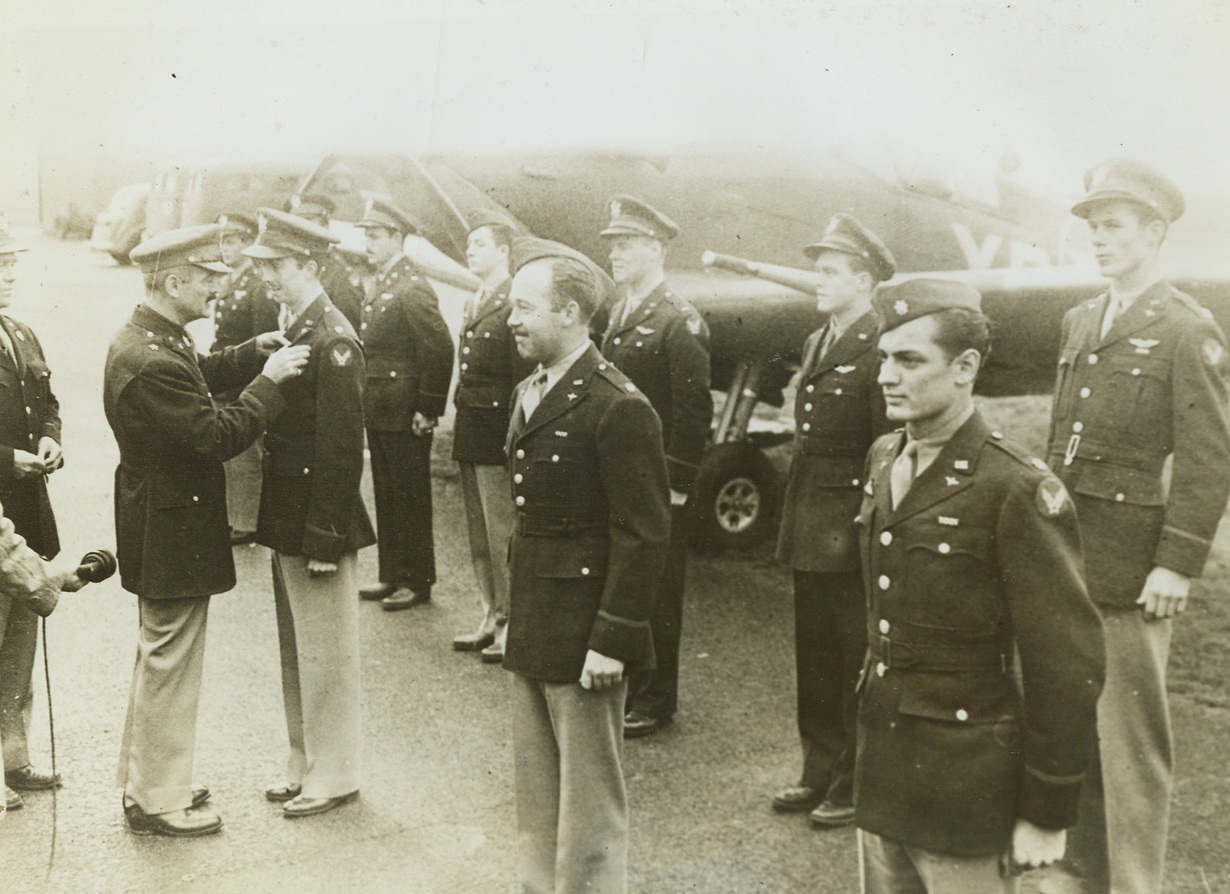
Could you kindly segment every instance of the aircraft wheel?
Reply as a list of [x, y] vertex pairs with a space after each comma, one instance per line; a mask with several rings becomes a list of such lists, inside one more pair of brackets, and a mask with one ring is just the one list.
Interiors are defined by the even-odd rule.
[[771, 462], [758, 448], [746, 442], [732, 442], [711, 448], [701, 463], [693, 493], [694, 528], [691, 539], [695, 545], [712, 549], [744, 548], [756, 544], [775, 531], [779, 508], [778, 476]]

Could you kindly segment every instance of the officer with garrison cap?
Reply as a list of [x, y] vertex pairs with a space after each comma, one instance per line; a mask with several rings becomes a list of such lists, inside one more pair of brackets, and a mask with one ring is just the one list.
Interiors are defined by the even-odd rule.
[[854, 689], [866, 649], [866, 613], [854, 520], [861, 500], [864, 459], [874, 439], [890, 430], [877, 377], [879, 366], [876, 345], [878, 320], [871, 303], [876, 286], [895, 273], [894, 256], [876, 235], [851, 216], [839, 213], [830, 220], [821, 239], [803, 250], [815, 267], [817, 309], [828, 316], [828, 323], [805, 341], [796, 397], [794, 449], [783, 506], [777, 558], [793, 568], [798, 722], [804, 760], [798, 784], [779, 790], [772, 802], [778, 811], [810, 811], [810, 822], [819, 827], [841, 826], [853, 822], [853, 779], [857, 698]]
[[431, 454], [434, 427], [446, 407], [454, 357], [452, 338], [439, 310], [436, 294], [426, 279], [403, 253], [405, 237], [418, 231], [416, 221], [389, 201], [371, 200], [357, 225], [366, 231], [368, 259], [376, 269], [376, 278], [363, 303], [360, 335], [368, 363], [363, 397], [377, 514], [379, 583], [361, 588], [363, 599], [380, 600], [385, 611], [403, 610], [428, 602], [436, 579], [431, 490]]
[[[223, 288], [230, 270], [220, 259], [221, 227], [210, 225], [163, 232], [134, 248], [130, 258], [144, 273], [147, 296], [109, 347], [104, 376], [104, 407], [121, 455], [115, 479], [116, 550], [122, 586], [138, 596], [139, 639], [118, 775], [128, 827], [133, 833], [186, 837], [216, 832], [223, 823], [215, 813], [199, 810], [210, 791], [192, 786], [196, 719], [210, 596], [232, 589], [236, 578], [228, 535], [223, 462], [244, 450], [285, 407], [284, 391], [307, 362], [307, 347], [283, 347], [280, 334], [272, 333], [200, 358], [184, 325], [209, 314], [209, 304]], [[233, 402], [216, 408], [209, 391], [244, 388]]]
[[244, 252], [254, 259], [265, 288], [289, 311], [284, 337], [292, 344], [310, 345], [311, 357], [301, 376], [285, 388], [286, 410], [268, 428], [264, 442], [266, 454], [257, 542], [272, 549], [272, 570], [290, 751], [284, 783], [267, 789], [267, 799], [282, 803], [285, 817], [304, 817], [329, 811], [358, 795], [360, 774], [360, 665], [357, 604], [355, 600], [357, 551], [375, 539], [359, 490], [363, 464], [363, 354], [354, 331], [342, 313], [331, 304], [318, 279], [320, 260], [337, 237], [308, 221], [273, 209], [260, 209], [258, 240]]
[[882, 289], [873, 302], [884, 323], [879, 340], [880, 374], [889, 419], [906, 429], [877, 439], [868, 456], [863, 499], [858, 519], [868, 610], [868, 658], [862, 675], [854, 804], [861, 834], [862, 874], [867, 894], [984, 894], [1019, 890], [1015, 872], [1051, 863], [1064, 854], [1065, 829], [1075, 823], [1078, 794], [1094, 738], [1095, 706], [1103, 680], [1104, 654], [1099, 617], [1085, 590], [1076, 510], [1064, 486], [1042, 463], [992, 429], [974, 407], [971, 389], [989, 350], [989, 331], [977, 291], [958, 283], [921, 279]]
[[1074, 868], [1085, 875], [1085, 890], [1130, 894], [1161, 891], [1173, 776], [1171, 732], [1166, 692], [1166, 671], [1172, 620], [1186, 609], [1192, 581], [1200, 576], [1230, 491], [1230, 423], [1227, 412], [1225, 337], [1206, 309], [1162, 278], [1158, 254], [1169, 227], [1185, 210], [1181, 192], [1168, 178], [1141, 162], [1119, 158], [1091, 169], [1085, 178], [1086, 195], [1071, 211], [1088, 222], [1100, 271], [1111, 282], [1106, 292], [1073, 308], [1064, 319], [1049, 446], [1049, 463], [1071, 491], [1083, 526], [1088, 590], [1104, 617], [1108, 655], [1107, 685], [1098, 709], [1099, 767], [1087, 789], [1073, 843]]
[[600, 348], [607, 359], [632, 381], [649, 400], [660, 419], [671, 485], [671, 543], [651, 623], [658, 669], [630, 697], [624, 736], [633, 739], [653, 733], [671, 721], [677, 706], [680, 645], [686, 575], [687, 531], [687, 500], [709, 437], [713, 408], [710, 390], [709, 330], [695, 308], [672, 292], [665, 280], [666, 244], [680, 233], [678, 225], [664, 214], [632, 196], [618, 195], [608, 201], [609, 222], [601, 232], [608, 245], [612, 276], [622, 295], [614, 307]]

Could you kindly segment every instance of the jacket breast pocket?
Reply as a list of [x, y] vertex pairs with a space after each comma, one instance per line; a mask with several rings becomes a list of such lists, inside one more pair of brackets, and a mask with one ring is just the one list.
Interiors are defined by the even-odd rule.
[[921, 598], [908, 606], [911, 622], [924, 626], [950, 630], [993, 629], [1003, 611], [991, 566], [992, 545], [990, 532], [982, 528], [944, 525], [937, 521], [927, 520], [909, 527], [901, 545], [906, 551], [907, 582], [908, 592]]
[[[1155, 432], [1159, 426], [1168, 430], [1170, 426], [1162, 424], [1161, 414], [1170, 412], [1170, 368], [1167, 360], [1152, 357], [1124, 355], [1108, 358], [1107, 383], [1108, 394], [1104, 406], [1107, 412], [1101, 422], [1108, 426], [1141, 434]], [[1158, 436], [1164, 437], [1163, 432], [1157, 432]]]

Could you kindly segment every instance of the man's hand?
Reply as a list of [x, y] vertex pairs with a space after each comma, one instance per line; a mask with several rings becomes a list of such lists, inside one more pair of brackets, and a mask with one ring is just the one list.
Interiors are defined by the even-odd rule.
[[256, 346], [259, 352], [264, 356], [270, 356], [281, 347], [288, 345], [289, 343], [282, 331], [274, 330], [256, 335]]
[[1042, 828], [1024, 819], [1017, 819], [1014, 827], [1010, 851], [1007, 856], [1006, 874], [1016, 875], [1021, 872], [1043, 867], [1059, 860], [1063, 857], [1066, 847], [1066, 830], [1051, 830]]
[[54, 568], [49, 568], [52, 578], [57, 581], [59, 588], [62, 592], [76, 592], [86, 585], [87, 581], [78, 576], [75, 566], [71, 567], [62, 567], [58, 566]]
[[1135, 602], [1142, 606], [1145, 619], [1150, 620], [1176, 617], [1186, 610], [1191, 584], [1191, 578], [1171, 569], [1156, 565], [1147, 576], [1141, 595]]
[[580, 679], [581, 686], [588, 690], [600, 691], [616, 685], [623, 679], [624, 662], [601, 654], [592, 650], [588, 650], [586, 656]]
[[63, 451], [60, 445], [54, 438], [47, 436], [42, 436], [38, 443], [38, 457], [42, 462], [46, 473], [50, 473], [62, 467], [63, 463]]
[[317, 576], [334, 573], [338, 570], [338, 564], [334, 562], [329, 562], [308, 557], [306, 565], [309, 575], [313, 576]]
[[299, 375], [307, 364], [311, 348], [307, 345], [283, 346], [270, 355], [263, 368], [263, 374], [277, 384], [281, 383]]
[[412, 423], [412, 431], [415, 436], [421, 437], [430, 434], [436, 426], [438, 421], [438, 417], [429, 417], [416, 411]]
[[18, 449], [14, 449], [14, 473], [17, 478], [29, 478], [44, 474], [47, 470], [42, 459], [37, 455]]

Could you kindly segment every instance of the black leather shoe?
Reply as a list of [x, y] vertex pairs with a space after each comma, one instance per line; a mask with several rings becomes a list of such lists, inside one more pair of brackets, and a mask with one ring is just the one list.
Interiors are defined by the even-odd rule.
[[651, 735], [670, 723], [670, 719], [655, 718], [645, 715], [634, 710], [629, 712], [625, 715], [623, 738], [628, 739], [635, 739]]
[[834, 828], [846, 826], [852, 824], [855, 818], [855, 808], [851, 805], [838, 805], [826, 799], [809, 814], [809, 821], [812, 826], [820, 828]]
[[786, 812], [809, 812], [815, 809], [823, 799], [823, 792], [810, 786], [802, 785], [794, 785], [782, 789], [773, 796], [772, 805], [775, 810]]
[[453, 649], [457, 651], [470, 652], [481, 651], [492, 645], [495, 640], [494, 633], [485, 633], [481, 634], [463, 634], [453, 638]]
[[480, 654], [482, 662], [486, 664], [501, 664], [504, 657], [504, 646], [502, 642], [493, 642], [481, 650]]
[[386, 611], [399, 611], [430, 602], [431, 598], [431, 592], [430, 587], [417, 592], [403, 587], [381, 600], [382, 608]]
[[378, 601], [393, 594], [396, 588], [393, 584], [380, 582], [376, 584], [363, 586], [359, 588], [359, 595], [362, 600], [369, 601]]
[[196, 809], [200, 807], [210, 800], [211, 796], [210, 790], [205, 787], [192, 788], [192, 794], [191, 807]]
[[7, 786], [5, 786], [5, 810], [14, 810], [21, 809], [24, 804], [24, 800], [20, 794]]
[[222, 829], [222, 820], [218, 815], [208, 811], [201, 811], [190, 808], [165, 814], [146, 814], [135, 803], [124, 807], [125, 816], [130, 831], [139, 835], [162, 835], [168, 837], [195, 837], [214, 833]]
[[283, 785], [267, 788], [265, 791], [265, 796], [267, 800], [277, 803], [285, 803], [299, 796], [301, 791], [301, 787], [297, 785]]
[[29, 791], [46, 790], [57, 788], [62, 784], [60, 774], [40, 773], [29, 765], [14, 770], [5, 771], [5, 782], [7, 786], [20, 791]]
[[284, 803], [282, 808], [284, 817], [289, 818], [297, 818], [316, 815], [327, 812], [358, 797], [358, 790], [348, 794], [330, 798], [306, 798], [299, 796]]

